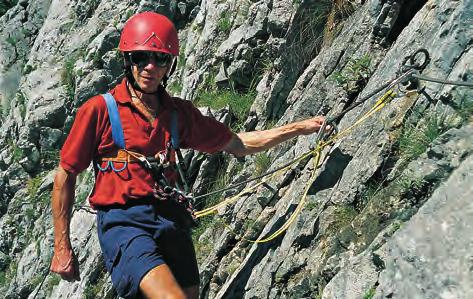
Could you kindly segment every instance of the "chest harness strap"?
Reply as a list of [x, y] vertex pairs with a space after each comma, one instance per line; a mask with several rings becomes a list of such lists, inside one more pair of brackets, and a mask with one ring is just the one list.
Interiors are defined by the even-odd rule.
[[[141, 163], [146, 168], [150, 170], [154, 167], [152, 164], [156, 163], [167, 164], [162, 167], [168, 166], [169, 163], [167, 162], [171, 160], [171, 150], [174, 150], [178, 157], [179, 161], [176, 167], [185, 186], [186, 192], [188, 192], [188, 186], [186, 182], [186, 169], [179, 146], [178, 115], [176, 110], [172, 110], [172, 115], [170, 133], [171, 140], [166, 147], [166, 158], [162, 161], [155, 157], [146, 157], [139, 153], [132, 151], [126, 149], [122, 125], [118, 110], [117, 104], [113, 96], [109, 93], [102, 95], [106, 103], [112, 130], [112, 137], [115, 144], [120, 149], [115, 153], [100, 158], [101, 162], [106, 161], [107, 163], [105, 167], [103, 167], [97, 162], [97, 168], [102, 171], [106, 171], [110, 169], [116, 172], [122, 171], [126, 168], [128, 163]], [[114, 162], [125, 164], [119, 168], [114, 167]], [[156, 181], [160, 182], [161, 178]]]
[[[156, 183], [154, 193], [155, 196], [160, 199], [167, 199], [172, 198], [187, 210], [191, 217], [186, 221], [188, 225], [193, 226], [197, 224], [195, 216], [195, 211], [192, 206], [192, 197], [185, 194], [190, 191], [186, 178], [186, 168], [182, 154], [179, 147], [180, 143], [178, 127], [178, 114], [176, 109], [172, 110], [170, 129], [170, 141], [166, 146], [166, 156], [163, 162], [157, 157], [147, 157], [139, 153], [132, 151], [126, 149], [123, 130], [116, 101], [110, 93], [106, 93], [103, 97], [106, 103], [112, 130], [112, 139], [119, 149], [115, 155], [101, 157], [100, 161], [96, 165], [99, 170], [104, 172], [110, 169], [116, 172], [121, 172], [127, 167], [128, 163], [139, 163], [146, 169], [147, 169]], [[170, 165], [171, 149], [176, 153], [178, 160], [175, 164], [179, 175], [184, 186], [184, 191], [174, 187], [169, 184], [164, 174], [164, 169]], [[116, 169], [113, 162], [124, 163], [121, 168]], [[107, 161], [106, 167], [101, 167], [100, 162]]]

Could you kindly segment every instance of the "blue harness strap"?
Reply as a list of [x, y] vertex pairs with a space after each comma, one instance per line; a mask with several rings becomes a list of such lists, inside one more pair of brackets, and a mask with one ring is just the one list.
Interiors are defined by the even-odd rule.
[[[117, 104], [114, 98], [110, 93], [107, 93], [102, 95], [106, 103], [107, 108], [112, 130], [112, 137], [115, 144], [121, 149], [125, 149], [125, 143], [123, 130], [121, 121], [120, 116], [118, 110]], [[178, 114], [176, 109], [172, 111], [170, 132], [171, 134], [171, 144], [174, 149], [178, 151], [180, 143], [178, 128]], [[116, 172], [122, 171], [127, 167], [127, 162], [119, 169], [115, 168], [112, 161], [108, 161], [106, 167], [101, 167], [99, 163], [97, 163], [98, 170], [105, 171], [111, 169]]]
[[123, 131], [121, 121], [118, 110], [117, 104], [114, 98], [110, 93], [105, 93], [107, 94], [102, 95], [106, 102], [107, 107], [110, 121], [112, 129], [112, 137], [115, 144], [121, 149], [125, 149], [125, 143]]
[[176, 109], [173, 109], [172, 113], [171, 124], [170, 132], [171, 134], [171, 142], [172, 146], [174, 149], [178, 149], [180, 144], [178, 128], [178, 114]]

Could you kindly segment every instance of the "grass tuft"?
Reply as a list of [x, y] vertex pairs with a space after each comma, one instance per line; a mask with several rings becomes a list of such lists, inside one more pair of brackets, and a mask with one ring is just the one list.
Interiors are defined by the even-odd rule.
[[26, 182], [27, 188], [27, 192], [30, 199], [30, 200], [35, 198], [39, 189], [40, 186], [43, 179], [43, 177], [41, 176], [38, 176], [28, 179], [27, 184]]
[[227, 10], [223, 12], [223, 13], [220, 17], [217, 24], [217, 29], [218, 27], [219, 32], [224, 32], [222, 33], [228, 34], [232, 28], [231, 13]]
[[73, 99], [75, 94], [75, 86], [76, 88], [75, 79], [74, 64], [76, 60], [76, 58], [74, 57], [70, 57], [65, 60], [63, 68], [61, 72], [61, 81], [62, 85], [64, 85], [66, 92], [66, 93], [69, 98], [69, 99]]
[[342, 71], [334, 72], [332, 75], [332, 80], [336, 82], [340, 86], [348, 90], [356, 88], [360, 81], [366, 81], [369, 77], [371, 73], [370, 68], [371, 60], [371, 56], [365, 55], [359, 58], [349, 60], [346, 66]]
[[266, 152], [262, 152], [255, 155], [254, 164], [255, 162], [255, 175], [261, 175], [265, 173], [269, 168], [271, 165], [271, 158]]
[[374, 288], [369, 289], [365, 294], [364, 293], [363, 299], [372, 299], [374, 297], [376, 289]]
[[400, 158], [406, 161], [411, 161], [419, 156], [426, 151], [430, 144], [438, 137], [452, 127], [452, 117], [445, 114], [441, 114], [433, 112], [425, 117], [425, 121], [416, 126], [406, 124], [403, 128], [400, 136], [398, 140]]
[[235, 89], [232, 83], [231, 83], [229, 88], [223, 89], [217, 89], [215, 82], [215, 72], [211, 72], [205, 79], [198, 91], [194, 104], [199, 107], [209, 107], [214, 110], [219, 110], [223, 108], [228, 107], [237, 119], [238, 120], [230, 125], [234, 131], [241, 131], [243, 124], [246, 120], [251, 107], [256, 97], [255, 85], [253, 83], [247, 91], [239, 91]]

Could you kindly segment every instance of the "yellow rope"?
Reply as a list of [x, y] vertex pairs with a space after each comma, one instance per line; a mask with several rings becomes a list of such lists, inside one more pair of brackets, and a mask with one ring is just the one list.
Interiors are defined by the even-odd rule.
[[307, 196], [309, 190], [316, 178], [316, 170], [318, 169], [321, 155], [322, 148], [318, 147], [315, 153], [314, 162], [314, 168], [308, 183], [307, 184], [301, 199], [298, 204], [295, 210], [292, 214], [290, 218], [285, 223], [283, 226], [269, 236], [265, 238], [254, 240], [246, 240], [253, 243], [263, 243], [268, 242], [276, 238], [285, 231], [286, 231], [289, 226], [294, 222], [299, 214], [302, 210], [304, 206]]
[[296, 219], [300, 212], [301, 212], [306, 201], [307, 195], [309, 190], [316, 178], [316, 172], [319, 166], [323, 149], [337, 140], [345, 136], [356, 127], [358, 126], [375, 113], [380, 110], [396, 96], [392, 89], [390, 89], [376, 101], [375, 105], [352, 125], [325, 141], [319, 141], [314, 150], [307, 152], [296, 158], [285, 167], [258, 183], [246, 188], [236, 195], [229, 198], [211, 207], [196, 212], [196, 217], [198, 218], [215, 213], [220, 208], [234, 202], [243, 195], [248, 193], [263, 184], [268, 180], [271, 179], [281, 172], [285, 171], [295, 164], [312, 155], [314, 159], [314, 168], [300, 201], [289, 219], [276, 231], [267, 237], [254, 240], [247, 239], [243, 237], [240, 239], [254, 243], [263, 243], [271, 241], [283, 233]]
[[290, 168], [290, 167], [299, 162], [312, 155], [312, 152], [308, 152], [295, 159], [286, 166], [268, 177], [263, 179], [262, 181], [250, 187], [246, 188], [236, 195], [229, 198], [215, 205], [195, 213], [197, 219], [198, 218], [209, 215], [213, 213], [218, 211], [219, 208], [224, 206], [235, 201], [243, 195], [248, 193], [254, 190], [258, 187], [266, 182], [266, 181], [271, 179]]

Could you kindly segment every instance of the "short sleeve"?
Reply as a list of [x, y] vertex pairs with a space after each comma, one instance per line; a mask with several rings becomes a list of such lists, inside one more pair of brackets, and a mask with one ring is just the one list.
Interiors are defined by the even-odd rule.
[[229, 128], [224, 124], [210, 117], [202, 115], [200, 111], [189, 102], [184, 101], [188, 103], [183, 103], [183, 109], [180, 109], [181, 112], [179, 117], [184, 119], [184, 121], [179, 123], [183, 126], [180, 131], [183, 132], [183, 137], [180, 145], [184, 148], [191, 148], [203, 152], [212, 153], [223, 150], [224, 148], [232, 138], [233, 134]]
[[80, 107], [77, 113], [71, 130], [60, 152], [60, 165], [66, 170], [75, 174], [78, 174], [87, 168], [95, 155], [100, 137], [101, 132], [100, 125], [100, 120], [104, 118], [99, 112], [100, 100], [104, 101], [99, 97], [88, 100], [84, 105]]

